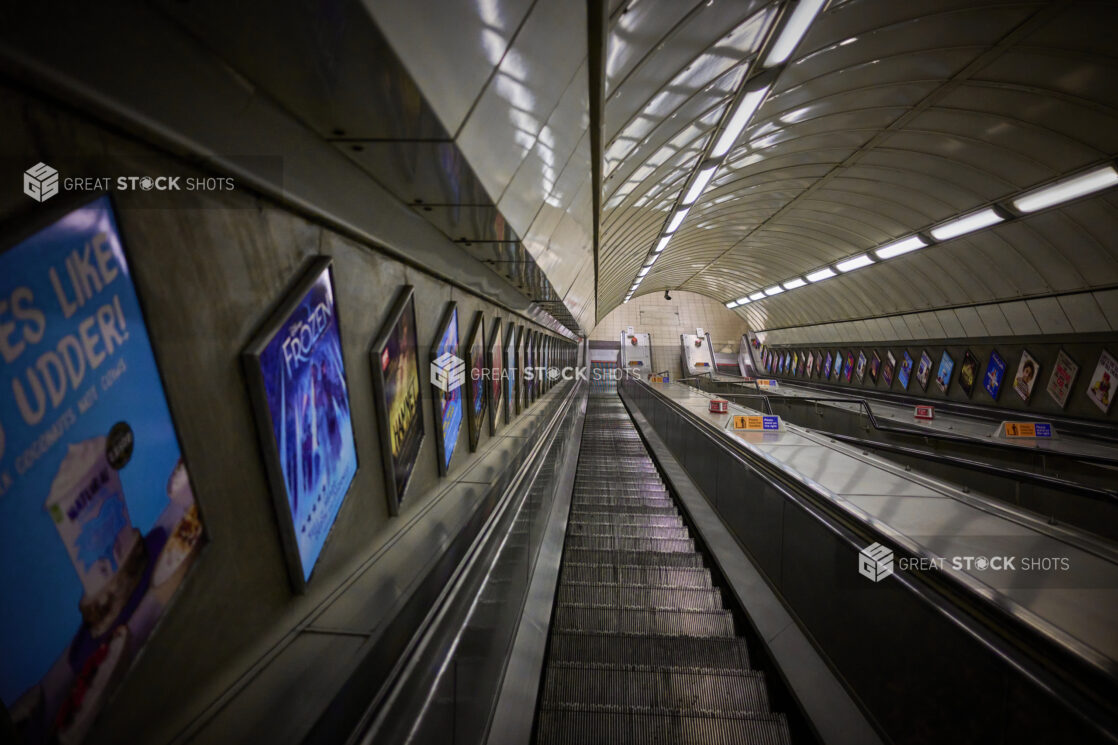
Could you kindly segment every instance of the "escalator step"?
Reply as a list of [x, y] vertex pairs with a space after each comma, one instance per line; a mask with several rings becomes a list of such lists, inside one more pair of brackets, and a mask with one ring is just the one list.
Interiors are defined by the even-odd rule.
[[688, 567], [703, 568], [702, 556], [696, 553], [671, 553], [631, 551], [605, 551], [585, 549], [567, 549], [565, 552], [566, 560], [574, 563], [648, 566], [661, 567]]
[[564, 582], [559, 586], [558, 603], [612, 606], [628, 608], [683, 608], [709, 610], [722, 610], [723, 606], [720, 590], [714, 589], [637, 587], [587, 583], [572, 583]]
[[661, 506], [654, 506], [640, 505], [627, 502], [612, 504], [581, 504], [576, 502], [572, 504], [571, 512], [573, 516], [602, 513], [611, 514], [626, 513], [656, 515], [679, 515], [675, 505]]
[[674, 636], [636, 635], [611, 633], [566, 632], [553, 635], [549, 649], [549, 662], [583, 662], [590, 661], [603, 664], [651, 666], [669, 664], [676, 667], [687, 668], [749, 669], [750, 662], [746, 641], [738, 637], [706, 638]]
[[604, 535], [594, 535], [577, 534], [568, 536], [566, 544], [568, 548], [576, 548], [602, 550], [652, 551], [665, 552], [694, 552], [694, 542], [688, 539], [646, 538], [619, 537]]
[[669, 498], [645, 497], [577, 497], [572, 506], [576, 508], [605, 507], [622, 506], [643, 507], [661, 509], [670, 508], [674, 510], [673, 504]]
[[734, 635], [733, 619], [729, 611], [690, 610], [676, 609], [642, 609], [566, 604], [558, 604], [555, 616], [555, 628], [559, 631], [589, 631], [692, 636], [703, 637], [725, 637]]
[[687, 711], [665, 711], [624, 707], [575, 705], [546, 706], [541, 709], [537, 742], [543, 745], [787, 745], [790, 739], [786, 718], [781, 714], [739, 714]]
[[569, 521], [569, 526], [582, 525], [600, 525], [650, 527], [663, 527], [670, 528], [685, 527], [680, 515], [638, 515], [623, 513], [613, 514], [599, 513], [597, 514], [585, 515]]
[[619, 566], [603, 564], [580, 564], [568, 562], [562, 568], [561, 583], [596, 583], [627, 586], [689, 588], [712, 588], [712, 582], [709, 570], [705, 569], [632, 566]]
[[543, 704], [597, 704], [610, 706], [715, 711], [740, 713], [768, 712], [769, 703], [763, 674], [757, 671], [700, 669], [685, 670], [668, 667], [646, 667], [607, 665], [595, 663], [553, 663], [548, 667], [543, 696]]
[[690, 533], [687, 528], [680, 526], [665, 527], [646, 525], [598, 523], [588, 523], [579, 522], [568, 524], [568, 535], [603, 536], [611, 536], [621, 538], [647, 538], [681, 540], [686, 540], [690, 538]]

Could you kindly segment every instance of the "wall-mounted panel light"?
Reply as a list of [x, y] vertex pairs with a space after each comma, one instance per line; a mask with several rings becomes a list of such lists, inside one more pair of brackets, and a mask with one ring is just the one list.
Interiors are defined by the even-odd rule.
[[791, 56], [826, 0], [800, 0], [794, 9], [776, 41], [770, 49], [765, 61], [765, 67], [773, 67], [783, 63]]
[[817, 282], [836, 276], [836, 272], [828, 267], [826, 267], [814, 272], [806, 275], [807, 280], [813, 283]]
[[785, 291], [784, 289], [778, 285], [775, 285], [771, 287], [764, 290], [764, 294], [767, 296], [771, 296], [779, 294]]
[[660, 240], [654, 250], [654, 253], [657, 254], [661, 253], [665, 249], [669, 242], [672, 236], [663, 236]]
[[771, 84], [748, 92], [743, 96], [733, 114], [717, 140], [710, 154], [714, 158], [719, 158], [725, 155], [734, 145], [771, 88]]
[[[892, 242], [879, 248], [874, 251], [875, 255], [880, 259], [888, 259], [920, 249], [929, 245], [920, 236], [911, 236], [910, 237]], [[838, 264], [839, 271], [850, 271], [842, 268], [842, 264]]]
[[1118, 171], [1112, 166], [1108, 165], [1057, 182], [1028, 193], [1014, 200], [1012, 204], [1018, 211], [1026, 213], [1033, 212], [1108, 188], [1118, 183]]
[[689, 210], [686, 206], [678, 210], [672, 218], [667, 227], [666, 232], [669, 233], [674, 233], [685, 219]]
[[758, 292], [749, 296], [750, 301], [757, 301], [762, 299], [766, 296], [764, 292]]
[[717, 169], [717, 165], [712, 165], [701, 170], [698, 174], [695, 180], [687, 192], [682, 203], [685, 205], [690, 205], [694, 203], [702, 193], [713, 176]]
[[783, 288], [786, 290], [792, 290], [806, 285], [806, 281], [801, 278], [796, 278], [782, 283]]
[[944, 241], [1002, 222], [1005, 219], [992, 208], [983, 210], [952, 220], [932, 229], [930, 233], [935, 240]]
[[738, 305], [742, 305], [747, 304], [751, 301], [749, 297], [741, 297], [743, 298], [739, 298], [736, 302]]
[[836, 268], [841, 272], [846, 273], [869, 265], [875, 263], [873, 259], [867, 254], [862, 254], [836, 264]]

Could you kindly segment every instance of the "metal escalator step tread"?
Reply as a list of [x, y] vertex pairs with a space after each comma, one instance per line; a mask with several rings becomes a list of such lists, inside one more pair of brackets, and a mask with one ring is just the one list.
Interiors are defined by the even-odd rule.
[[673, 502], [667, 498], [645, 497], [576, 497], [572, 503], [572, 509], [620, 506], [629, 506], [637, 508], [675, 509]]
[[680, 526], [663, 527], [659, 526], [623, 524], [568, 522], [568, 535], [591, 536], [611, 536], [617, 538], [636, 538], [686, 540], [690, 539], [690, 532], [687, 528]]
[[646, 667], [569, 663], [548, 665], [544, 682], [543, 705], [564, 703], [694, 711], [712, 711], [742, 713], [767, 713], [770, 707], [763, 673], [756, 671], [701, 669], [688, 670], [668, 667]]
[[673, 609], [622, 608], [565, 604], [557, 604], [554, 626], [559, 631], [594, 631], [708, 637], [729, 637], [734, 635], [733, 619], [729, 611]]
[[602, 664], [651, 666], [669, 664], [674, 667], [687, 668], [750, 669], [750, 658], [745, 640], [739, 637], [700, 637], [590, 632], [562, 632], [553, 634], [549, 648], [549, 664], [569, 662], [590, 662]]
[[678, 528], [685, 527], [681, 515], [650, 515], [644, 514], [638, 515], [622, 513], [616, 514], [598, 513], [570, 519], [568, 526], [581, 525], [585, 526], [596, 525]]
[[694, 552], [694, 542], [689, 539], [647, 538], [636, 538], [577, 534], [568, 536], [566, 545], [570, 548], [578, 548], [604, 550], [655, 551], [662, 552]]
[[683, 567], [704, 568], [702, 556], [696, 553], [672, 553], [641, 551], [606, 551], [587, 549], [577, 549], [567, 548], [564, 552], [564, 561], [585, 564], [606, 564], [620, 566], [626, 565], [668, 567]]
[[716, 712], [706, 713], [603, 706], [560, 705], [541, 707], [537, 741], [538, 745], [788, 745], [791, 741], [785, 715], [757, 713], [739, 714]]
[[636, 587], [594, 583], [572, 583], [564, 582], [559, 585], [558, 602], [566, 603], [610, 606], [630, 608], [681, 608], [711, 610], [723, 610], [721, 592], [715, 589]]
[[605, 564], [582, 564], [567, 562], [562, 565], [560, 582], [565, 583], [593, 583], [622, 586], [676, 588], [712, 588], [712, 579], [708, 569], [635, 566], [620, 566]]

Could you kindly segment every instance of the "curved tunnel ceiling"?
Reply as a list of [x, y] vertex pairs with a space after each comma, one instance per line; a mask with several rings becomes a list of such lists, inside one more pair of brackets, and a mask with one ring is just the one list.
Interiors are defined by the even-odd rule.
[[[818, 15], [732, 150], [637, 290], [638, 295], [682, 287], [728, 303], [985, 206], [1006, 203], [1024, 191], [1113, 160], [1118, 148], [1118, 64], [1111, 31], [1118, 26], [1118, 5], [1111, 2], [953, 2], [945, 0], [834, 0]], [[623, 302], [744, 80], [753, 76], [789, 8], [779, 2], [640, 0], [610, 6], [604, 122], [604, 163], [597, 307], [598, 319]], [[741, 307], [737, 311], [759, 330], [1118, 285], [1118, 190], [1113, 189], [1048, 210], [1014, 217], [999, 225]]]

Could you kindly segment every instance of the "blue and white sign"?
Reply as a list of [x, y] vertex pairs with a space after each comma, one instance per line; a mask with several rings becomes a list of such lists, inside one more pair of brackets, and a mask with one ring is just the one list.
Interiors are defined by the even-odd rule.
[[763, 430], [780, 430], [780, 420], [779, 416], [769, 416], [767, 415], [763, 417]]

